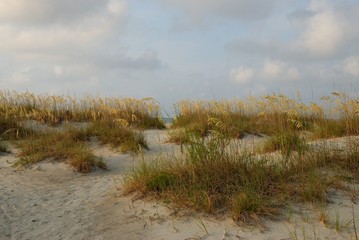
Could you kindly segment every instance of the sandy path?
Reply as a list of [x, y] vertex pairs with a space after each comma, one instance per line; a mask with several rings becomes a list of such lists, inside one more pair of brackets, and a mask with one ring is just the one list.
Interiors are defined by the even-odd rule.
[[[53, 163], [49, 161], [34, 165], [31, 169], [17, 170], [11, 167], [11, 163], [16, 161], [15, 154], [4, 154], [0, 156], [0, 239], [43, 239], [44, 235], [48, 239], [93, 239], [94, 229], [99, 222], [100, 208], [104, 205], [111, 204], [113, 200], [121, 199], [123, 206], [131, 199], [119, 198], [122, 192], [117, 189], [121, 184], [123, 176], [133, 168], [134, 160], [131, 155], [117, 153], [105, 147], [95, 147], [94, 152], [98, 155], [103, 156], [110, 170], [106, 171], [99, 170], [89, 174], [80, 174], [74, 171], [63, 163]], [[147, 137], [152, 144], [150, 154], [154, 154], [167, 148], [172, 151], [173, 146], [160, 144], [165, 136], [162, 131], [147, 131]], [[102, 239], [101, 235], [97, 238]]]
[[[110, 162], [116, 158], [117, 166], [112, 163], [113, 171], [100, 171], [86, 175], [82, 175], [74, 172], [64, 164], [44, 163], [23, 171], [16, 171], [8, 166], [4, 166], [0, 170], [1, 177], [0, 194], [1, 209], [0, 210], [0, 239], [44, 239], [40, 236], [47, 236], [47, 239], [83, 239], [87, 237], [91, 227], [91, 223], [96, 217], [97, 213], [94, 208], [95, 201], [104, 201], [108, 196], [115, 185], [114, 180], [118, 174], [124, 170], [128, 161], [121, 161], [120, 157], [126, 160], [127, 156], [114, 156], [112, 160], [110, 155], [105, 157]], [[7, 158], [11, 158], [11, 156], [0, 158], [2, 162]]]
[[[202, 216], [179, 216], [175, 209], [170, 210], [163, 204], [156, 202], [133, 201], [131, 196], [122, 197], [121, 182], [125, 174], [131, 170], [137, 160], [127, 154], [115, 153], [107, 148], [94, 145], [95, 153], [104, 157], [107, 162], [110, 171], [98, 171], [84, 175], [74, 172], [63, 163], [44, 162], [22, 171], [15, 171], [8, 162], [15, 162], [14, 154], [0, 155], [0, 240], [17, 239], [141, 239], [290, 239], [290, 234], [296, 233], [300, 239], [304, 238], [311, 239], [316, 235], [323, 239], [354, 239], [352, 230], [348, 229], [338, 232], [319, 223], [317, 212], [298, 207], [290, 213], [285, 214], [282, 221], [265, 221], [266, 230], [258, 227], [240, 227], [234, 222], [228, 218], [219, 220]], [[145, 151], [145, 158], [149, 159], [150, 155], [178, 151], [179, 146], [164, 143], [166, 131], [151, 130], [146, 132], [146, 136], [150, 144], [150, 151]], [[335, 213], [340, 211], [342, 222], [350, 218], [352, 204], [349, 199], [338, 195], [333, 195], [333, 203], [327, 208]], [[357, 209], [355, 214], [359, 216]]]

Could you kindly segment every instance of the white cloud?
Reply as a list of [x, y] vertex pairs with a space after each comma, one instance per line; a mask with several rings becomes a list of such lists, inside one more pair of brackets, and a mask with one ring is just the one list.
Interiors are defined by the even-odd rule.
[[261, 73], [261, 78], [265, 81], [281, 81], [296, 80], [300, 78], [300, 74], [297, 68], [293, 66], [290, 66], [280, 61], [271, 60], [267, 60], [264, 64]]
[[[137, 57], [127, 57], [126, 48], [122, 47], [118, 38], [126, 33], [126, 26], [128, 15], [128, 9], [126, 0], [100, 0], [97, 2], [94, 0], [79, 0], [76, 4], [72, 1], [68, 0], [63, 1], [43, 0], [35, 0], [30, 5], [28, 1], [21, 0], [15, 1], [6, 0], [0, 3], [0, 12], [5, 10], [1, 8], [2, 6], [9, 11], [6, 18], [12, 20], [11, 25], [0, 21], [0, 53], [6, 54], [19, 63], [34, 64], [45, 64], [62, 65], [64, 69], [68, 69], [65, 65], [84, 65], [86, 70], [89, 65], [93, 65], [93, 68], [126, 68], [153, 69], [159, 66], [160, 62], [157, 57], [156, 52], [146, 51], [143, 56]], [[32, 26], [14, 20], [18, 18], [24, 18], [31, 17], [30, 13], [26, 12], [26, 8], [29, 7], [29, 12], [33, 8], [39, 7], [44, 12], [42, 18], [56, 10], [55, 8], [59, 7], [58, 11], [60, 12], [68, 7], [79, 9], [78, 4], [83, 5], [89, 11], [78, 10], [78, 18], [59, 23], [53, 21], [49, 15], [49, 25], [44, 25], [40, 24]], [[60, 76], [60, 72], [58, 68], [53, 73]], [[96, 10], [95, 6], [100, 4], [100, 10]], [[62, 16], [62, 12], [57, 14]]]
[[301, 75], [298, 70], [295, 66], [291, 66], [283, 62], [274, 60], [266, 60], [261, 68], [242, 67], [234, 68], [230, 71], [230, 78], [232, 82], [238, 83], [243, 85], [247, 85], [250, 83], [251, 85], [260, 83], [260, 82], [264, 83], [273, 82], [279, 82], [294, 81], [300, 79]]
[[251, 81], [254, 75], [254, 71], [252, 68], [248, 67], [238, 67], [240, 68], [235, 68], [231, 70], [230, 75], [231, 80], [234, 82], [242, 84], [245, 84]]
[[[91, 21], [86, 23], [75, 26], [55, 26], [49, 29], [45, 28], [28, 28], [21, 30], [16, 30], [16, 28], [5, 26], [0, 26], [0, 42], [1, 40], [0, 50], [5, 51], [11, 51], [12, 53], [19, 52], [29, 52], [33, 51], [40, 52], [54, 52], [54, 51], [63, 53], [64, 48], [69, 49], [81, 49], [109, 33], [110, 26], [104, 22], [98, 21], [96, 25], [95, 23]], [[91, 26], [90, 22], [94, 23]]]
[[306, 55], [315, 58], [324, 58], [336, 56], [339, 54], [345, 44], [347, 37], [352, 34], [348, 30], [346, 16], [342, 14], [343, 9], [337, 8], [337, 6], [326, 0], [311, 0], [306, 10], [301, 10], [307, 14], [301, 14], [302, 18], [296, 18], [295, 24], [299, 29], [299, 37], [290, 44], [288, 44], [290, 50], [296, 55]]
[[281, 63], [277, 61], [267, 60], [264, 65], [262, 73], [264, 78], [270, 78], [268, 79], [278, 78], [279, 76], [282, 72], [282, 63]]
[[352, 57], [348, 58], [345, 60], [344, 69], [346, 72], [356, 77], [358, 77], [359, 75], [359, 56], [355, 56], [357, 57]]
[[83, 54], [83, 52], [92, 52], [101, 45], [106, 46], [106, 41], [112, 38], [117, 38], [121, 32], [125, 32], [125, 26], [127, 19], [127, 2], [124, 0], [76, 0], [78, 1], [66, 0], [59, 1], [55, 0], [2, 0], [0, 4], [0, 51], [5, 52], [9, 52], [13, 55], [35, 53], [32, 55], [63, 56], [76, 54]]
[[357, 43], [359, 40], [359, 29], [354, 23], [359, 21], [359, 4], [331, 4], [327, 1], [317, 1], [311, 1], [305, 9], [300, 8], [293, 11], [287, 15], [288, 25], [282, 29], [281, 33], [275, 33], [272, 35], [266, 35], [262, 36], [254, 35], [250, 37], [241, 37], [230, 42], [225, 46], [231, 53], [235, 52], [242, 56], [246, 54], [247, 58], [257, 59], [270, 58], [278, 59], [284, 62], [291, 62], [291, 64], [315, 62], [328, 60], [341, 61], [344, 57], [358, 53], [359, 47]]
[[344, 33], [342, 30], [341, 22], [332, 11], [327, 11], [315, 15], [308, 20], [307, 24], [306, 29], [302, 34], [300, 42], [311, 54], [318, 56], [329, 56], [338, 52], [344, 39]]
[[107, 6], [109, 12], [113, 13], [117, 15], [125, 15], [127, 13], [128, 9], [127, 2], [122, 0], [110, 0]]
[[[126, 0], [64, 0], [60, 1], [50, 0], [2, 0], [0, 4], [0, 67], [1, 87], [13, 89], [25, 89], [53, 91], [67, 88], [76, 91], [96, 91], [100, 78], [103, 85], [110, 88], [104, 87], [105, 91], [111, 92], [112, 84], [142, 77], [144, 79], [157, 69], [161, 68], [162, 63], [159, 59], [156, 51], [151, 49], [145, 50], [147, 46], [132, 49], [126, 41], [128, 22], [130, 17], [128, 5]], [[126, 83], [130, 86], [136, 83]], [[25, 71], [30, 66], [31, 70]]]

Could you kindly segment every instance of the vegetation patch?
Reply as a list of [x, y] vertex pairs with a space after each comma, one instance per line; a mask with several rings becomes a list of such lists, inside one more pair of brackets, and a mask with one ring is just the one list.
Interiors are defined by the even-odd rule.
[[305, 138], [303, 138], [299, 136], [298, 132], [292, 131], [283, 131], [279, 132], [278, 132], [272, 135], [265, 143], [262, 150], [266, 152], [280, 151], [283, 155], [288, 156], [290, 155], [292, 151], [295, 151], [300, 154], [304, 154], [305, 150], [307, 149], [307, 145], [304, 139]]
[[131, 151], [132, 152], [137, 152], [140, 147], [148, 149], [147, 143], [144, 138], [143, 132], [132, 130], [128, 125], [127, 121], [123, 120], [115, 120], [113, 121], [97, 121], [92, 123], [90, 127], [86, 131], [86, 136], [94, 136], [98, 138], [103, 144], [110, 144], [114, 148], [119, 148], [123, 152]]
[[[173, 128], [183, 128], [188, 132], [192, 132], [204, 136], [208, 135], [213, 128], [209, 123], [208, 119], [213, 118], [218, 119], [228, 126], [228, 134], [233, 138], [241, 138], [247, 134], [262, 134], [274, 136], [274, 141], [278, 140], [278, 134], [283, 134], [283, 131], [288, 131], [294, 136], [294, 132], [306, 131], [311, 132], [313, 138], [323, 138], [355, 135], [359, 135], [359, 100], [348, 96], [344, 93], [333, 92], [330, 96], [324, 96], [319, 103], [304, 104], [299, 95], [295, 100], [282, 95], [275, 94], [257, 98], [251, 97], [244, 100], [197, 101], [189, 101], [185, 100], [178, 102], [175, 106], [175, 115]], [[183, 139], [182, 132], [173, 131], [169, 136], [170, 141], [177, 143], [179, 139]]]
[[[103, 144], [107, 144], [123, 152], [136, 152], [141, 148], [148, 148], [141, 129], [152, 128], [164, 129], [164, 123], [159, 114], [160, 110], [159, 105], [154, 99], [112, 98], [97, 98], [89, 96], [76, 99], [69, 96], [37, 95], [28, 92], [24, 93], [5, 91], [0, 91], [0, 136], [0, 140], [11, 140], [21, 151], [17, 165], [28, 165], [50, 158], [57, 160], [65, 160], [81, 172], [87, 172], [96, 167], [106, 168], [101, 158], [95, 157], [87, 145], [91, 137], [95, 137]], [[72, 128], [67, 126], [67, 122], [91, 122], [87, 128]], [[41, 128], [36, 125], [28, 125], [29, 121], [35, 121], [40, 124], [52, 125], [54, 128]], [[0, 151], [7, 151], [5, 144], [1, 142]]]
[[[338, 152], [324, 147], [315, 149], [307, 147], [303, 148], [298, 146], [306, 146], [296, 135], [283, 137], [286, 143], [277, 145], [282, 151], [280, 156], [259, 155], [244, 153], [228, 147], [231, 138], [228, 134], [229, 127], [219, 120], [212, 119], [209, 124], [212, 128], [211, 137], [204, 140], [198, 136], [185, 144], [186, 151], [183, 158], [172, 161], [170, 157], [158, 163], [152, 163], [142, 162], [127, 179], [125, 186], [127, 193], [138, 192], [145, 196], [154, 196], [182, 207], [191, 209], [195, 211], [213, 214], [229, 214], [236, 220], [250, 222], [255, 220], [262, 216], [272, 217], [279, 213], [279, 208], [290, 202], [326, 203], [328, 189], [339, 187], [343, 189], [343, 182], [349, 176], [358, 180], [359, 154], [359, 144], [355, 144], [347, 151]], [[301, 154], [297, 153], [303, 150]]]
[[160, 116], [160, 106], [158, 102], [151, 98], [138, 99], [132, 98], [104, 98], [88, 96], [81, 98], [74, 98], [70, 96], [42, 95], [36, 95], [30, 92], [20, 93], [13, 91], [0, 91], [0, 115], [6, 119], [13, 118], [18, 121], [31, 120], [35, 120], [39, 122], [54, 125], [69, 121], [76, 122], [111, 121], [117, 119], [124, 119], [132, 126], [139, 128], [156, 128], [161, 129], [165, 128], [164, 122]]
[[30, 165], [49, 158], [59, 161], [66, 161], [78, 171], [81, 172], [90, 172], [95, 167], [106, 168], [105, 164], [101, 158], [95, 156], [91, 151], [86, 144], [87, 136], [80, 130], [72, 129], [68, 129], [63, 132], [56, 132], [56, 131], [37, 134], [31, 138], [27, 138], [16, 143], [21, 150], [21, 151], [18, 155], [20, 159], [14, 166], [23, 165]]

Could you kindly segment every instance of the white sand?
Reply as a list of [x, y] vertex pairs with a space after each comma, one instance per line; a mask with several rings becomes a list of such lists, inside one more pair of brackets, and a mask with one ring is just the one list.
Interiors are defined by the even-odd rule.
[[[126, 239], [290, 239], [292, 233], [300, 239], [355, 239], [352, 223], [348, 223], [352, 218], [352, 203], [349, 198], [338, 192], [331, 193], [330, 198], [331, 202], [324, 211], [331, 215], [332, 222], [331, 227], [320, 223], [319, 218], [320, 210], [314, 210], [309, 206], [292, 206], [292, 210], [280, 215], [281, 219], [263, 222], [263, 227], [239, 226], [229, 218], [217, 219], [202, 215], [184, 215], [171, 208], [167, 208], [165, 204], [154, 201], [132, 200], [133, 196], [122, 196], [121, 183], [126, 173], [130, 172], [134, 165], [140, 159], [134, 159], [131, 155], [117, 153], [107, 148], [93, 144], [95, 153], [104, 157], [110, 170], [106, 171], [99, 170], [85, 175], [75, 172], [63, 163], [53, 163], [49, 161], [34, 165], [31, 169], [17, 170], [11, 167], [10, 163], [16, 161], [15, 154], [5, 154], [0, 156], [0, 240], [16, 239]], [[158, 153], [179, 151], [179, 147], [171, 144], [162, 144], [165, 140], [165, 131], [151, 130], [145, 132], [150, 144], [150, 151], [145, 151], [145, 159]], [[340, 231], [335, 230], [335, 220], [339, 213]], [[359, 206], [355, 204], [355, 215], [359, 219]], [[245, 144], [254, 140], [245, 139]]]

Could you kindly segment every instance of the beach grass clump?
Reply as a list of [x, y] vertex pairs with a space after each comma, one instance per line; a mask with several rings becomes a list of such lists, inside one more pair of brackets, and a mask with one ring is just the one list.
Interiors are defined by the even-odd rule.
[[322, 96], [320, 104], [311, 103], [310, 108], [312, 115], [312, 126], [310, 129], [313, 133], [313, 137], [318, 138], [324, 138], [359, 135], [359, 99], [351, 97], [342, 92], [334, 92], [329, 96]]
[[132, 126], [139, 128], [157, 128], [161, 129], [165, 128], [164, 122], [160, 116], [160, 106], [158, 102], [151, 98], [138, 99], [132, 98], [106, 98], [87, 96], [80, 98], [74, 98], [70, 96], [48, 95], [37, 95], [29, 92], [21, 93], [13, 91], [0, 91], [0, 99], [2, 99], [0, 106], [0, 116], [4, 116], [4, 118], [15, 118], [19, 121], [24, 120], [35, 120], [39, 122], [54, 125], [70, 121], [76, 122], [109, 121], [116, 119], [124, 119]]
[[[280, 94], [278, 95], [274, 94], [256, 98], [252, 97], [242, 100], [237, 99], [231, 100], [207, 101], [192, 101], [184, 100], [175, 104], [175, 109], [176, 115], [174, 119], [173, 128], [184, 128], [189, 132], [199, 133], [203, 136], [207, 136], [212, 127], [208, 125], [208, 119], [213, 118], [219, 119], [229, 127], [232, 138], [242, 138], [245, 134], [270, 135], [275, 135], [282, 131], [307, 131], [311, 133], [313, 138], [325, 138], [339, 136], [359, 135], [359, 99], [349, 97], [343, 93], [334, 92], [329, 96], [322, 97], [320, 103], [313, 103], [305, 104], [298, 95], [296, 100]], [[172, 134], [169, 137], [170, 141], [177, 142], [179, 137]]]
[[148, 146], [143, 134], [141, 131], [130, 128], [128, 122], [123, 119], [118, 119], [113, 121], [96, 121], [91, 124], [86, 130], [86, 135], [97, 137], [99, 141], [103, 144], [110, 144], [110, 146], [114, 148], [119, 149], [123, 152], [138, 152], [140, 146], [142, 148], [148, 149]]
[[264, 144], [262, 148], [263, 153], [264, 152], [270, 152], [279, 151], [283, 155], [288, 156], [294, 151], [302, 155], [304, 154], [306, 149], [307, 149], [307, 145], [305, 139], [299, 135], [299, 133], [295, 131], [285, 130], [281, 131], [273, 134]]
[[30, 165], [47, 159], [51, 159], [57, 161], [65, 161], [79, 172], [91, 172], [95, 167], [106, 168], [105, 164], [102, 159], [102, 158], [95, 156], [86, 144], [87, 136], [82, 130], [72, 129], [68, 129], [62, 132], [56, 131], [51, 131], [40, 133], [29, 138], [28, 138], [15, 143], [21, 150], [18, 155], [19, 161], [14, 166], [19, 166]]
[[348, 179], [359, 179], [359, 140], [355, 139], [348, 138], [346, 142], [344, 143], [344, 147], [340, 148], [335, 147], [332, 149], [333, 147], [327, 144], [323, 143], [318, 147], [317, 151], [311, 151], [310, 153], [312, 158], [316, 160], [319, 166], [328, 166], [333, 169], [335, 169]]
[[345, 123], [342, 119], [336, 119], [338, 120], [330, 119], [318, 119], [314, 124], [312, 130], [314, 139], [317, 138], [321, 139], [335, 137], [339, 137], [343, 136], [348, 135], [346, 130]]
[[[181, 101], [175, 105], [176, 116], [175, 116], [172, 128], [185, 128], [187, 132], [191, 132], [203, 137], [208, 135], [211, 129], [211, 127], [208, 122], [208, 119], [213, 118], [219, 119], [224, 122], [231, 127], [233, 137], [241, 138], [244, 132], [249, 131], [248, 126], [248, 118], [240, 111], [232, 110], [229, 104], [233, 104], [233, 108], [238, 109], [241, 105], [241, 101], [235, 102], [228, 102], [224, 100], [216, 102], [217, 101], [189, 101], [185, 100]], [[170, 139], [176, 139], [176, 135], [171, 134]]]
[[[81, 172], [88, 172], [97, 167], [105, 168], [105, 164], [101, 159], [93, 155], [87, 145], [92, 136], [104, 144], [108, 144], [124, 152], [130, 151], [137, 152], [139, 147], [148, 148], [141, 130], [135, 130], [135, 127], [139, 128], [152, 127], [162, 128], [162, 120], [154, 115], [159, 110], [154, 108], [158, 105], [152, 105], [151, 100], [119, 99], [106, 99], [108, 100], [90, 98], [77, 100], [71, 98], [51, 96], [40, 96], [28, 93], [23, 94], [0, 91], [3, 100], [0, 104], [0, 139], [12, 141], [21, 151], [17, 165], [29, 165], [50, 158], [57, 160], [65, 160]], [[87, 127], [81, 127], [71, 128], [66, 125], [50, 127], [44, 127], [34, 124], [29, 124], [28, 120], [34, 120], [55, 125], [65, 117], [70, 121], [91, 121]], [[130, 118], [130, 122], [122, 118], [114, 118], [120, 116]], [[72, 102], [71, 108], [67, 105], [70, 98]], [[1, 148], [5, 151], [5, 144], [1, 143]], [[116, 109], [120, 104], [122, 108]]]
[[191, 136], [191, 141], [184, 144], [186, 149], [184, 157], [176, 160], [170, 157], [153, 162], [142, 162], [127, 179], [125, 187], [127, 193], [137, 192], [144, 196], [154, 196], [181, 207], [195, 211], [213, 214], [230, 214], [235, 220], [249, 222], [256, 219], [260, 216], [272, 217], [280, 213], [280, 207], [295, 202], [326, 203], [328, 198], [327, 193], [330, 188], [342, 187], [341, 181], [345, 181], [347, 175], [358, 180], [359, 144], [352, 146], [349, 151], [335, 151], [330, 148], [310, 148], [296, 135], [283, 136], [279, 143], [280, 148], [284, 151], [296, 152], [304, 151], [300, 154], [288, 154], [276, 156], [251, 154], [244, 152], [240, 152], [235, 148], [229, 147], [230, 139], [228, 126], [217, 119], [212, 119], [209, 124], [212, 128], [210, 137], [205, 139]]
[[54, 160], [65, 161], [80, 172], [89, 172], [96, 167], [103, 168], [107, 167], [101, 158], [95, 156], [89, 148], [88, 144], [91, 139], [95, 138], [103, 144], [109, 144], [110, 146], [123, 152], [137, 152], [139, 148], [147, 148], [147, 143], [142, 132], [132, 129], [125, 120], [118, 120], [109, 122], [101, 121], [96, 121], [90, 124], [86, 127], [71, 127], [49, 129], [45, 131], [39, 131], [33, 130], [33, 134], [13, 142], [19, 147], [21, 151], [19, 155], [20, 158], [16, 165], [30, 165], [43, 160], [50, 158]]
[[[286, 102], [288, 106], [275, 105], [274, 103], [268, 104], [269, 101], [274, 102], [275, 96], [268, 96], [261, 101], [258, 99], [250, 98], [245, 101], [239, 100], [201, 101], [181, 101], [176, 106], [176, 116], [173, 124], [173, 128], [184, 128], [188, 132], [193, 132], [206, 137], [214, 127], [209, 125], [209, 119], [214, 118], [218, 119], [229, 127], [229, 135], [233, 138], [241, 139], [247, 134], [272, 134], [280, 128], [283, 129], [293, 125], [287, 120], [294, 115], [293, 105], [287, 103], [289, 100], [282, 97], [282, 101]], [[178, 137], [172, 134], [169, 137], [172, 142], [176, 142]], [[298, 119], [290, 119], [294, 121]]]
[[335, 96], [334, 102], [335, 101], [336, 110], [344, 121], [345, 129], [345, 134], [348, 135], [359, 135], [359, 99], [354, 99], [349, 97], [349, 96], [342, 92], [335, 92], [331, 93]]
[[167, 141], [173, 143], [177, 144], [181, 144], [185, 143], [189, 141], [188, 136], [188, 135], [185, 130], [186, 129], [172, 129], [168, 131], [167, 136]]

